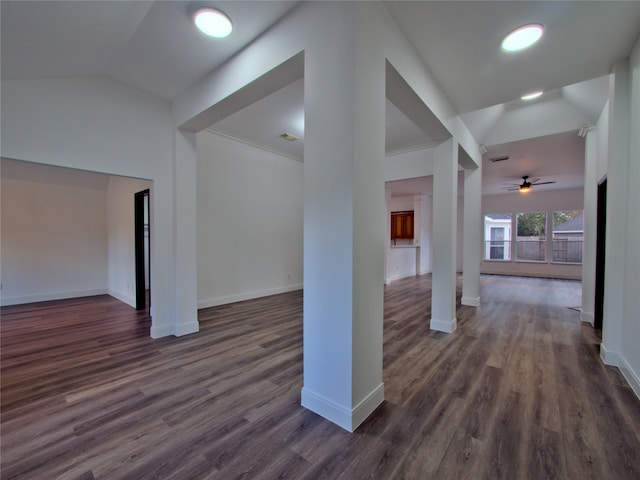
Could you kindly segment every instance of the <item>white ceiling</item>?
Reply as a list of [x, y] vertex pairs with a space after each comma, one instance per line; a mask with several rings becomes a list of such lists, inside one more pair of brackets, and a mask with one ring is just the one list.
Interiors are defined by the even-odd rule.
[[[483, 193], [499, 192], [502, 181], [514, 182], [525, 174], [558, 181], [550, 188], [567, 188], [581, 185], [583, 157], [581, 139], [575, 135], [580, 124], [558, 136], [547, 134], [521, 145], [518, 141], [536, 135], [533, 130], [514, 132], [507, 128], [514, 118], [547, 111], [593, 125], [607, 100], [607, 76], [615, 61], [627, 57], [640, 32], [640, 1], [470, 1], [386, 1], [387, 8], [480, 144], [484, 144], [489, 152], [484, 156]], [[211, 1], [206, 4], [222, 9], [233, 19], [235, 30], [230, 38], [220, 41], [201, 36], [191, 24], [188, 12], [195, 2], [175, 1], [1, 1], [1, 79], [33, 79], [78, 76], [107, 76], [170, 101], [233, 56], [297, 5], [297, 1]], [[301, 160], [304, 142], [300, 122], [303, 106], [302, 82], [297, 82], [213, 126], [216, 130]], [[394, 103], [387, 101], [387, 153], [394, 153], [431, 144], [442, 133], [419, 127]], [[543, 40], [527, 52], [509, 56], [498, 48], [503, 35], [522, 24], [536, 21], [547, 27]], [[539, 88], [547, 92], [543, 98], [525, 107], [518, 96]], [[510, 154], [510, 161], [487, 167], [487, 158], [499, 152]], [[301, 136], [301, 140], [291, 143], [278, 137], [286, 131]]]
[[[628, 56], [640, 32], [640, 2], [596, 1], [450, 1], [417, 2], [386, 2], [390, 12], [427, 64], [458, 112], [466, 113], [513, 100], [531, 91], [556, 89], [607, 74], [615, 61]], [[545, 26], [545, 36], [524, 55], [503, 53], [499, 47], [503, 37], [517, 27], [534, 22]], [[471, 80], [474, 88], [468, 88]]]
[[205, 3], [220, 8], [233, 19], [235, 28], [233, 35], [226, 39], [216, 41], [199, 33], [191, 21], [190, 10], [198, 1], [82, 1], [13, 1], [1, 0], [2, 79], [25, 79], [79, 76], [106, 76], [169, 100], [174, 98], [237, 53], [295, 6], [298, 1], [214, 1]]
[[[531, 178], [540, 178], [540, 182], [555, 181], [556, 184], [533, 186], [534, 192], [561, 188], [581, 188], [584, 184], [584, 139], [571, 131], [551, 135], [490, 146], [482, 161], [483, 175], [483, 194], [496, 194], [505, 193], [505, 184], [522, 183], [521, 176], [526, 175]], [[491, 162], [492, 158], [501, 158], [509, 156], [508, 160], [497, 162]]]

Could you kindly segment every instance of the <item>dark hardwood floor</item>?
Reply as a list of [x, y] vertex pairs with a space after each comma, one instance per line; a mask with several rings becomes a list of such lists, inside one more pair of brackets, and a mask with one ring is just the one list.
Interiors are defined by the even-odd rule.
[[384, 361], [385, 401], [353, 435], [299, 406], [302, 383], [302, 295], [298, 292], [201, 310], [201, 333], [178, 338], [149, 339], [150, 318], [107, 296], [1, 308], [1, 479], [277, 479], [616, 479], [640, 479], [640, 403], [617, 370], [603, 365], [598, 356], [599, 339], [592, 327], [579, 321], [580, 291], [579, 282], [483, 275], [481, 307], [458, 307], [458, 328], [452, 335], [429, 331], [431, 276], [399, 280], [385, 288]]

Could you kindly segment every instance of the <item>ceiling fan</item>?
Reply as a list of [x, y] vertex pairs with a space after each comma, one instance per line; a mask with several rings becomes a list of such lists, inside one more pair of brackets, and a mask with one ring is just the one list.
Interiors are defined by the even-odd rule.
[[521, 177], [524, 181], [520, 184], [505, 184], [506, 186], [501, 188], [510, 191], [520, 191], [521, 193], [525, 193], [530, 191], [532, 186], [539, 185], [550, 184], [557, 183], [553, 181], [540, 182], [541, 178], [536, 178], [528, 180], [530, 176], [526, 175]]

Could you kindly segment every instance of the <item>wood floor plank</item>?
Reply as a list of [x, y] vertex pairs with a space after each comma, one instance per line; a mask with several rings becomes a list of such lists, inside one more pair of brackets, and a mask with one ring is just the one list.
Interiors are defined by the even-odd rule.
[[450, 334], [430, 331], [431, 275], [401, 279], [385, 287], [383, 365], [386, 401], [352, 434], [299, 406], [302, 383], [302, 292], [294, 292], [200, 310], [200, 333], [178, 338], [150, 339], [150, 317], [106, 295], [7, 307], [0, 309], [1, 476], [3, 480], [100, 479], [297, 479], [496, 479], [567, 478], [637, 480], [640, 476], [640, 402], [617, 369], [604, 366], [599, 357], [600, 334], [579, 320], [579, 313], [570, 308], [580, 304], [581, 284], [573, 281], [491, 276], [481, 276], [481, 306], [460, 306], [461, 277], [457, 286], [457, 330]]

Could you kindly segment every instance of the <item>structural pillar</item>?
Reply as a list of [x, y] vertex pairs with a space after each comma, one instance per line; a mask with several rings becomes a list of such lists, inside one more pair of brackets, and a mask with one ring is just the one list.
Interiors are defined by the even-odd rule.
[[457, 204], [458, 150], [458, 145], [451, 137], [434, 149], [434, 157], [433, 220], [433, 261], [431, 329], [449, 333], [455, 330], [457, 326], [456, 311], [456, 250]]
[[481, 167], [465, 169], [464, 190], [464, 209], [463, 266], [462, 305], [479, 306], [480, 302], [480, 264], [482, 257], [482, 242], [483, 224], [481, 204], [482, 194], [481, 190], [482, 184], [482, 172]]
[[386, 223], [385, 221], [386, 229], [385, 245], [384, 274], [384, 282], [385, 284], [389, 283], [388, 260], [390, 244], [391, 244], [391, 192], [391, 188], [385, 186], [385, 201]]
[[178, 336], [197, 332], [199, 328], [197, 313], [197, 260], [196, 237], [197, 228], [196, 209], [196, 177], [197, 173], [196, 140], [196, 133], [176, 130], [175, 139], [174, 180], [174, 198], [175, 218], [174, 243], [175, 253], [174, 257], [176, 308], [174, 319], [173, 334]]
[[304, 250], [304, 384], [301, 395], [302, 405], [352, 432], [384, 399], [382, 376], [382, 335], [385, 229], [385, 194], [383, 170], [385, 131], [385, 60], [376, 25], [386, 18], [384, 8], [371, 2], [333, 2], [317, 7], [329, 9], [332, 18], [320, 37], [310, 42], [305, 54]]
[[584, 223], [582, 270], [582, 297], [581, 320], [594, 324], [595, 295], [596, 257], [597, 205], [597, 184], [599, 180], [597, 176], [597, 132], [593, 129], [588, 129], [585, 138], [585, 168], [583, 214]]
[[609, 123], [607, 193], [607, 209], [605, 286], [604, 299], [602, 340], [600, 354], [605, 364], [620, 366], [622, 346], [622, 338], [625, 298], [625, 284], [627, 263], [625, 254], [627, 251], [626, 234], [610, 227], [609, 223], [611, 219], [628, 218], [627, 193], [627, 176], [629, 169], [630, 121], [630, 87], [629, 60], [618, 61], [614, 66], [610, 82], [609, 107]]

